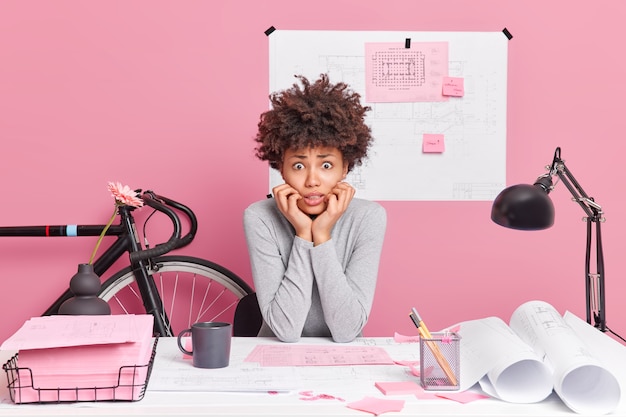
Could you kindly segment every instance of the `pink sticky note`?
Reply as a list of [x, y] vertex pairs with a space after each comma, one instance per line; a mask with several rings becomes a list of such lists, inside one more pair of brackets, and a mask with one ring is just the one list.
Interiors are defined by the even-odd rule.
[[428, 392], [422, 389], [422, 391], [415, 394], [416, 398], [422, 400], [429, 400], [438, 399], [442, 400], [442, 398], [436, 394], [431, 392]]
[[464, 94], [464, 79], [457, 77], [443, 77], [442, 90], [442, 95], [447, 96], [462, 97]]
[[445, 149], [444, 140], [444, 134], [428, 134], [424, 133], [423, 136], [423, 153], [443, 153]]
[[396, 332], [394, 334], [394, 341], [398, 343], [419, 343], [419, 336], [409, 336], [400, 334]]
[[450, 332], [457, 333], [460, 331], [461, 326], [460, 324], [458, 325], [454, 325], [456, 326], [446, 329]]
[[388, 395], [404, 395], [411, 394], [415, 395], [421, 391], [421, 387], [417, 383], [413, 381], [396, 381], [392, 382], [376, 382], [375, 385], [383, 394]]
[[347, 404], [347, 407], [354, 409], [371, 413], [377, 416], [387, 412], [394, 411], [398, 412], [403, 410], [405, 400], [397, 400], [381, 399], [373, 397], [365, 397], [358, 401]]
[[442, 399], [436, 395], [436, 393], [427, 391], [420, 385], [418, 385], [418, 390], [415, 394], [416, 398], [421, 399], [429, 399], [427, 400], [436, 399]]
[[466, 403], [477, 400], [482, 399], [489, 398], [489, 396], [482, 394], [469, 391], [461, 391], [463, 392], [446, 393], [440, 392], [436, 394], [439, 397], [444, 398], [455, 401], [461, 403]]
[[418, 377], [420, 377], [420, 372], [421, 374], [419, 367], [420, 364], [419, 363], [414, 365], [409, 365], [410, 373], [415, 376]]
[[[183, 338], [184, 342], [185, 349], [190, 352], [192, 351], [192, 342], [191, 337], [185, 337], [187, 338]], [[183, 358], [185, 359], [189, 359], [193, 358], [189, 355], [185, 353], [183, 353]]]

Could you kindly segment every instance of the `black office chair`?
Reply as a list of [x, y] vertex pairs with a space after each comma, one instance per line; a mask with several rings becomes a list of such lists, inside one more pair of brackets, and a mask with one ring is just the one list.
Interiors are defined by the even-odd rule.
[[263, 321], [260, 309], [258, 303], [256, 293], [252, 293], [243, 297], [238, 303], [234, 314], [233, 325], [233, 336], [244, 337], [256, 337], [261, 327]]

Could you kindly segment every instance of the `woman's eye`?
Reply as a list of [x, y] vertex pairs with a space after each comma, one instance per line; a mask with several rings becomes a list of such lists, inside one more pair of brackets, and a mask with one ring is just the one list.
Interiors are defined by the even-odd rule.
[[334, 166], [329, 162], [324, 162], [322, 166], [325, 169], [330, 169]]
[[304, 168], [304, 165], [301, 163], [297, 163], [293, 165], [293, 168], [297, 170], [300, 170]]

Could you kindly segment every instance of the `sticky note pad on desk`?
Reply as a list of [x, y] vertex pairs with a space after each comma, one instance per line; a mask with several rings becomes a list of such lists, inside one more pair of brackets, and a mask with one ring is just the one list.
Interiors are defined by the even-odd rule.
[[398, 381], [396, 382], [376, 382], [375, 385], [383, 394], [388, 395], [414, 395], [419, 393], [423, 391], [421, 387], [417, 383], [413, 381]]

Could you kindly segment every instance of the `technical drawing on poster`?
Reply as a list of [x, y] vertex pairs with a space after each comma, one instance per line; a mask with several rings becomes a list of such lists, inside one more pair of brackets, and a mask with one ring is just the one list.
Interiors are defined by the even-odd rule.
[[[490, 201], [505, 187], [506, 165], [506, 123], [507, 39], [502, 32], [440, 32], [320, 31], [276, 30], [269, 37], [270, 65], [270, 92], [288, 88], [296, 82], [294, 75], [300, 74], [314, 80], [322, 73], [328, 73], [331, 82], [343, 81], [362, 96], [362, 103], [372, 108], [366, 119], [375, 139], [367, 160], [349, 174], [347, 179], [357, 190], [357, 197], [382, 201]], [[464, 93], [462, 97], [447, 97], [443, 100], [367, 101], [366, 48], [394, 45], [404, 47], [406, 39], [411, 39], [411, 46], [416, 43], [446, 45], [447, 59], [447, 73], [441, 76], [458, 77], [464, 79]], [[445, 152], [424, 152], [423, 139], [430, 135], [440, 135], [445, 141]], [[270, 189], [283, 181], [279, 173], [270, 169]], [[404, 76], [397, 67], [392, 75], [397, 78]]]
[[365, 43], [365, 50], [366, 102], [392, 102], [447, 101], [447, 96], [442, 94], [443, 79], [448, 73], [448, 42], [432, 42], [428, 43], [414, 42], [409, 47], [396, 43]]

